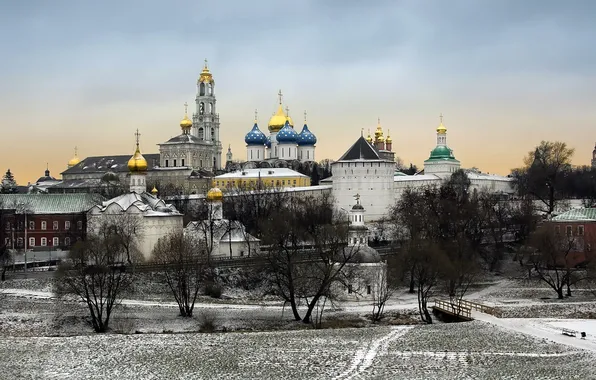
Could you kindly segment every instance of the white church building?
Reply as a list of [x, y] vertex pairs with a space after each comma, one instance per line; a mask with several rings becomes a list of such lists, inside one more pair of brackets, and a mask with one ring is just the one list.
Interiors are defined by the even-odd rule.
[[97, 233], [105, 222], [118, 222], [119, 219], [130, 228], [134, 228], [133, 232], [136, 237], [138, 249], [146, 261], [150, 258], [154, 247], [158, 240], [172, 232], [183, 230], [183, 216], [172, 206], [157, 197], [157, 191], [154, 187], [151, 193], [146, 191], [146, 180], [147, 162], [140, 152], [139, 143], [139, 135], [137, 130], [137, 139], [135, 152], [128, 162], [129, 176], [129, 186], [130, 192], [103, 202], [91, 208], [87, 213], [88, 219], [87, 228], [89, 233]]

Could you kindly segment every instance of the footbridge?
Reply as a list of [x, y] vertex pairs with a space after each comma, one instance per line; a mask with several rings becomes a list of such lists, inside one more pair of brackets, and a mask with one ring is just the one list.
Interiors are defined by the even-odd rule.
[[499, 317], [499, 311], [493, 307], [488, 306], [480, 303], [462, 299], [460, 300], [435, 300], [432, 308], [435, 315], [440, 319], [451, 322], [469, 321], [473, 320], [472, 312], [475, 311]]

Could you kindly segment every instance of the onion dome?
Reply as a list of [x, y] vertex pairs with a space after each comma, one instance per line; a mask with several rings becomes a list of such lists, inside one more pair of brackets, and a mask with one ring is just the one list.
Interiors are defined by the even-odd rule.
[[258, 127], [256, 120], [255, 122], [252, 129], [246, 135], [244, 140], [247, 145], [252, 145], [250, 146], [259, 145], [265, 145], [267, 138], [260, 130]]
[[205, 60], [204, 68], [203, 69], [201, 73], [199, 78], [199, 82], [204, 83], [212, 83], [214, 82], [212, 76], [212, 75], [209, 70], [207, 63], [207, 60]]
[[183, 119], [182, 119], [180, 123], [180, 128], [181, 126], [182, 130], [186, 132], [187, 131], [192, 127], [192, 122], [188, 117], [186, 113]]
[[73, 167], [80, 163], [80, 159], [78, 157], [77, 153], [77, 149], [75, 146], [75, 152], [73, 158], [70, 159], [68, 163], [68, 168]]
[[385, 138], [385, 142], [390, 144], [392, 143], [392, 139], [389, 134], [389, 129], [388, 131], [388, 135], [386, 139]]
[[375, 140], [379, 140], [383, 135], [383, 132], [380, 123], [380, 119], [379, 117], [377, 127], [375, 131]]
[[368, 143], [372, 143], [373, 141], [373, 140], [370, 133], [370, 128], [368, 134], [368, 135], [366, 139], [366, 140]]
[[155, 196], [157, 195], [158, 191], [156, 187], [155, 188], [155, 184], [152, 190], [151, 189], [151, 194]]
[[444, 145], [437, 145], [431, 152], [429, 159], [455, 159], [455, 158], [451, 149]]
[[302, 131], [298, 134], [297, 141], [297, 145], [302, 146], [315, 145], [317, 141], [317, 139], [315, 135], [309, 130], [307, 124], [304, 124]]
[[281, 103], [280, 103], [276, 112], [270, 119], [268, 124], [268, 128], [270, 132], [278, 132], [284, 127], [286, 122], [288, 121], [287, 118], [286, 114], [285, 114]]
[[215, 187], [209, 190], [206, 196], [207, 201], [213, 202], [214, 201], [222, 201], [223, 199], [223, 193], [219, 188]]
[[443, 125], [442, 120], [439, 126], [438, 125], [436, 132], [437, 130], [437, 133], [441, 134], [445, 134], [447, 132], [447, 128]]
[[137, 129], [136, 136], [136, 149], [134, 154], [129, 160], [127, 165], [130, 172], [142, 172], [146, 171], [148, 166], [147, 162], [140, 152], [139, 143], [139, 137], [140, 135]]
[[272, 144], [270, 135], [269, 137], [267, 137], [265, 144], [265, 145], [267, 148], [271, 148]]
[[295, 130], [291, 127], [288, 121], [286, 121], [284, 127], [280, 130], [276, 136], [277, 142], [280, 143], [296, 143], [298, 136], [298, 135]]

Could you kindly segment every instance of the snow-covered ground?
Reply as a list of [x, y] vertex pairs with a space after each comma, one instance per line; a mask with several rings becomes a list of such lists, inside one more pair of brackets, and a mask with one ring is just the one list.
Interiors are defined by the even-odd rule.
[[[166, 295], [149, 287], [139, 294], [128, 296], [116, 312], [112, 321], [113, 330], [127, 334], [93, 335], [84, 321], [85, 310], [75, 303], [56, 300], [47, 281], [16, 280], [5, 284], [0, 296], [0, 368], [0, 379], [102, 379], [106, 378], [131, 379], [258, 379], [262, 378], [309, 379], [577, 379], [596, 378], [596, 321], [585, 316], [596, 315], [596, 304], [591, 289], [575, 289], [571, 299], [555, 300], [553, 291], [536, 282], [496, 278], [470, 291], [465, 298], [497, 307], [505, 318], [500, 318], [480, 313], [473, 313], [475, 321], [457, 324], [445, 324], [313, 330], [291, 321], [290, 311], [279, 302], [271, 299], [265, 301], [247, 300], [240, 292], [227, 300], [212, 300], [203, 296], [196, 307], [196, 315], [214, 315], [218, 330], [258, 331], [209, 334], [197, 334], [199, 320], [176, 317], [177, 307]], [[338, 305], [325, 315], [355, 320], [352, 325], [370, 326], [363, 316], [372, 310], [368, 302], [351, 302]], [[387, 306], [389, 313], [417, 316], [417, 297], [402, 289]], [[562, 335], [563, 328], [586, 332], [586, 339]]]
[[596, 377], [595, 357], [591, 352], [539, 340], [479, 321], [462, 324], [440, 324], [429, 326], [382, 327], [362, 329], [314, 330], [276, 332], [210, 334], [182, 334], [98, 335], [50, 338], [8, 338], [0, 340], [0, 356], [5, 365], [0, 375], [8, 379], [292, 379], [546, 379], [587, 379]]

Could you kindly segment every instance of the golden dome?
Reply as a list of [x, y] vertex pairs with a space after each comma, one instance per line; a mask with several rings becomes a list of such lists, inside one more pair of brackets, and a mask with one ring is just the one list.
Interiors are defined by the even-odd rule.
[[77, 149], [75, 146], [75, 152], [73, 158], [70, 159], [68, 163], [68, 168], [73, 167], [80, 163], [80, 159], [78, 157], [77, 153]]
[[188, 117], [186, 114], [185, 115], [181, 122], [180, 121], [180, 126], [183, 130], [191, 128], [193, 124], [192, 123], [192, 122]]
[[128, 162], [128, 169], [132, 172], [139, 172], [146, 171], [146, 170], [148, 166], [147, 162], [140, 152], [140, 151], [138, 144], [135, 152]]
[[282, 107], [281, 102], [278, 107], [277, 111], [270, 119], [268, 124], [268, 128], [270, 132], [277, 132], [283, 128], [287, 119], [287, 117]]
[[387, 143], [391, 144], [392, 142], [392, 140], [390, 136], [390, 132], [388, 128], [388, 134], [386, 140], [385, 138], [386, 143]]
[[214, 82], [212, 76], [212, 75], [209, 70], [207, 63], [207, 60], [205, 60], [205, 64], [203, 69], [201, 73], [199, 78], [199, 82], [206, 83], [212, 83]]
[[447, 128], [444, 126], [442, 122], [441, 122], [439, 126], [438, 126], [436, 130], [437, 132], [437, 133], [441, 134], [445, 134], [447, 132]]
[[380, 123], [380, 119], [379, 117], [377, 127], [375, 131], [375, 140], [379, 140], [383, 135], [383, 132]]
[[156, 187], [155, 188], [155, 184], [152, 190], [151, 191], [151, 195], [152, 193], [155, 197], [157, 195], [158, 191]]
[[219, 188], [215, 187], [209, 190], [206, 196], [207, 201], [222, 201], [223, 199], [223, 194], [221, 190]]
[[385, 142], [385, 139], [382, 135], [378, 137], [377, 140], [379, 142]]

